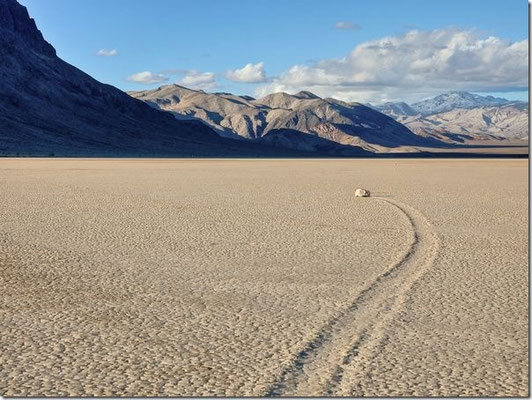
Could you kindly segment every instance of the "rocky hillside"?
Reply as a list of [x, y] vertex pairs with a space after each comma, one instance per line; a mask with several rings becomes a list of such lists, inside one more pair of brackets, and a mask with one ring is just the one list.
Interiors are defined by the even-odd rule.
[[103, 84], [57, 57], [54, 47], [46, 42], [25, 8], [14, 0], [0, 0], [0, 155], [113, 155], [118, 156], [137, 155], [207, 156], [277, 154], [279, 150], [223, 139], [205, 125], [194, 121], [177, 121], [171, 114], [156, 110], [112, 86]]
[[[222, 93], [209, 93], [188, 89], [178, 85], [167, 85], [153, 90], [129, 92], [131, 96], [144, 101], [155, 108], [171, 112], [180, 120], [199, 120], [205, 122], [222, 136], [248, 139], [262, 143], [269, 142], [293, 148], [313, 150], [337, 144], [345, 150], [345, 146], [372, 152], [385, 152], [405, 146], [421, 146], [428, 147], [438, 145], [438, 141], [415, 134], [393, 119], [360, 103], [347, 103], [331, 98], [321, 98], [310, 92], [300, 92], [294, 95], [283, 93], [274, 93], [259, 99]], [[277, 139], [274, 135], [283, 135]]]

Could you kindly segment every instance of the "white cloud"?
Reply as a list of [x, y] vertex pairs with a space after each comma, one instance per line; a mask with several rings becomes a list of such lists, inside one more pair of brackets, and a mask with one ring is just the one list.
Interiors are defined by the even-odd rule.
[[98, 56], [110, 57], [115, 56], [119, 53], [118, 52], [116, 49], [101, 49], [95, 54]]
[[349, 21], [337, 21], [334, 26], [336, 29], [343, 30], [356, 30], [360, 29], [360, 25], [357, 24]]
[[227, 71], [225, 75], [227, 79], [236, 82], [255, 83], [260, 82], [264, 82], [266, 79], [266, 75], [263, 62], [259, 62], [255, 64], [249, 63], [243, 67], [239, 69], [231, 70]]
[[183, 79], [179, 82], [185, 86], [196, 89], [202, 89], [206, 90], [216, 88], [216, 78], [214, 73], [210, 72], [206, 72], [202, 73], [195, 70], [187, 70]]
[[309, 90], [321, 96], [330, 96], [349, 101], [362, 101], [415, 100], [445, 91], [454, 90], [464, 90], [484, 92], [525, 88], [528, 84], [527, 66], [528, 50], [528, 40], [512, 43], [496, 37], [481, 38], [473, 31], [454, 29], [441, 29], [432, 31], [421, 31], [413, 30], [403, 35], [387, 37], [358, 45], [345, 57], [319, 61], [311, 65], [294, 65], [270, 83], [257, 88], [256, 95], [260, 96], [276, 91], [296, 92], [300, 90]]
[[157, 73], [153, 73], [149, 71], [144, 71], [129, 76], [127, 79], [128, 81], [133, 82], [145, 84], [161, 83], [167, 81], [168, 79], [167, 75]]

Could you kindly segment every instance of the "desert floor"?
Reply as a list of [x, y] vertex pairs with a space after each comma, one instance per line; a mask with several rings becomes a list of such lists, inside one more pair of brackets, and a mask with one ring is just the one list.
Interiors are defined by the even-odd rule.
[[[0, 161], [0, 319], [2, 348], [0, 354], [0, 394], [7, 396], [177, 396], [347, 395], [352, 396], [528, 396], [528, 208], [527, 160], [156, 160], [4, 159]], [[372, 190], [371, 198], [354, 198], [358, 186]]]

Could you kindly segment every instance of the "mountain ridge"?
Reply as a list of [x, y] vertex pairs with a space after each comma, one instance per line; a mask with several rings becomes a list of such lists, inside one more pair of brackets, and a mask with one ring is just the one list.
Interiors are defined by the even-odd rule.
[[501, 106], [510, 102], [508, 99], [498, 98], [491, 96], [483, 96], [463, 91], [451, 91], [439, 95], [432, 98], [417, 102], [412, 104], [411, 107], [422, 115], [428, 115], [450, 111], [456, 109], [469, 109], [487, 106]]
[[489, 96], [482, 96], [466, 92], [459, 92], [455, 91], [445, 93], [426, 100], [409, 105], [402, 102], [391, 102], [371, 107], [390, 116], [419, 135], [432, 137], [447, 142], [467, 143], [468, 141], [489, 140], [501, 141], [507, 139], [524, 141], [528, 140], [528, 102], [515, 101]]
[[528, 102], [512, 100], [491, 96], [483, 96], [463, 91], [449, 91], [433, 97], [410, 104], [401, 101], [393, 102], [386, 102], [382, 104], [375, 105], [369, 104], [369, 106], [379, 111], [387, 113], [387, 115], [393, 114], [398, 115], [414, 115], [418, 114], [424, 116], [450, 111], [456, 109], [470, 109], [482, 107], [486, 107], [501, 106], [511, 104], [528, 104]]
[[[173, 113], [177, 119], [195, 119], [203, 121], [222, 136], [233, 137], [236, 133], [241, 139], [256, 140], [269, 135], [268, 141], [287, 144], [295, 139], [304, 140], [309, 136], [293, 134], [295, 131], [347, 146], [373, 152], [388, 152], [403, 146], [421, 146], [440, 145], [435, 140], [417, 135], [388, 116], [360, 103], [349, 103], [331, 98], [322, 98], [308, 91], [302, 91], [293, 95], [283, 92], [272, 93], [258, 99], [233, 95], [225, 93], [221, 94], [200, 92], [176, 84], [162, 86], [152, 90], [132, 91], [128, 94], [153, 106]], [[282, 140], [274, 140], [270, 132], [285, 132]], [[317, 142], [313, 139], [309, 139], [313, 143]], [[308, 148], [308, 142], [303, 146]]]

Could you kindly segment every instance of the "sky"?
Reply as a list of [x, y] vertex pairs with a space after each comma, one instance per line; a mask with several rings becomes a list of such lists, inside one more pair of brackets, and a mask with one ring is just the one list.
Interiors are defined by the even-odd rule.
[[528, 94], [528, 4], [526, 0], [429, 0], [379, 0], [369, 1], [347, 0], [253, 0], [189, 0], [18, 0], [26, 7], [45, 37], [56, 49], [59, 56], [97, 79], [126, 91], [151, 89], [173, 83], [210, 92], [226, 92], [257, 97], [276, 91], [294, 93], [300, 90], [309, 90], [323, 97], [334, 97], [342, 100], [378, 103], [389, 101], [413, 102], [451, 90], [462, 90], [526, 101]]

